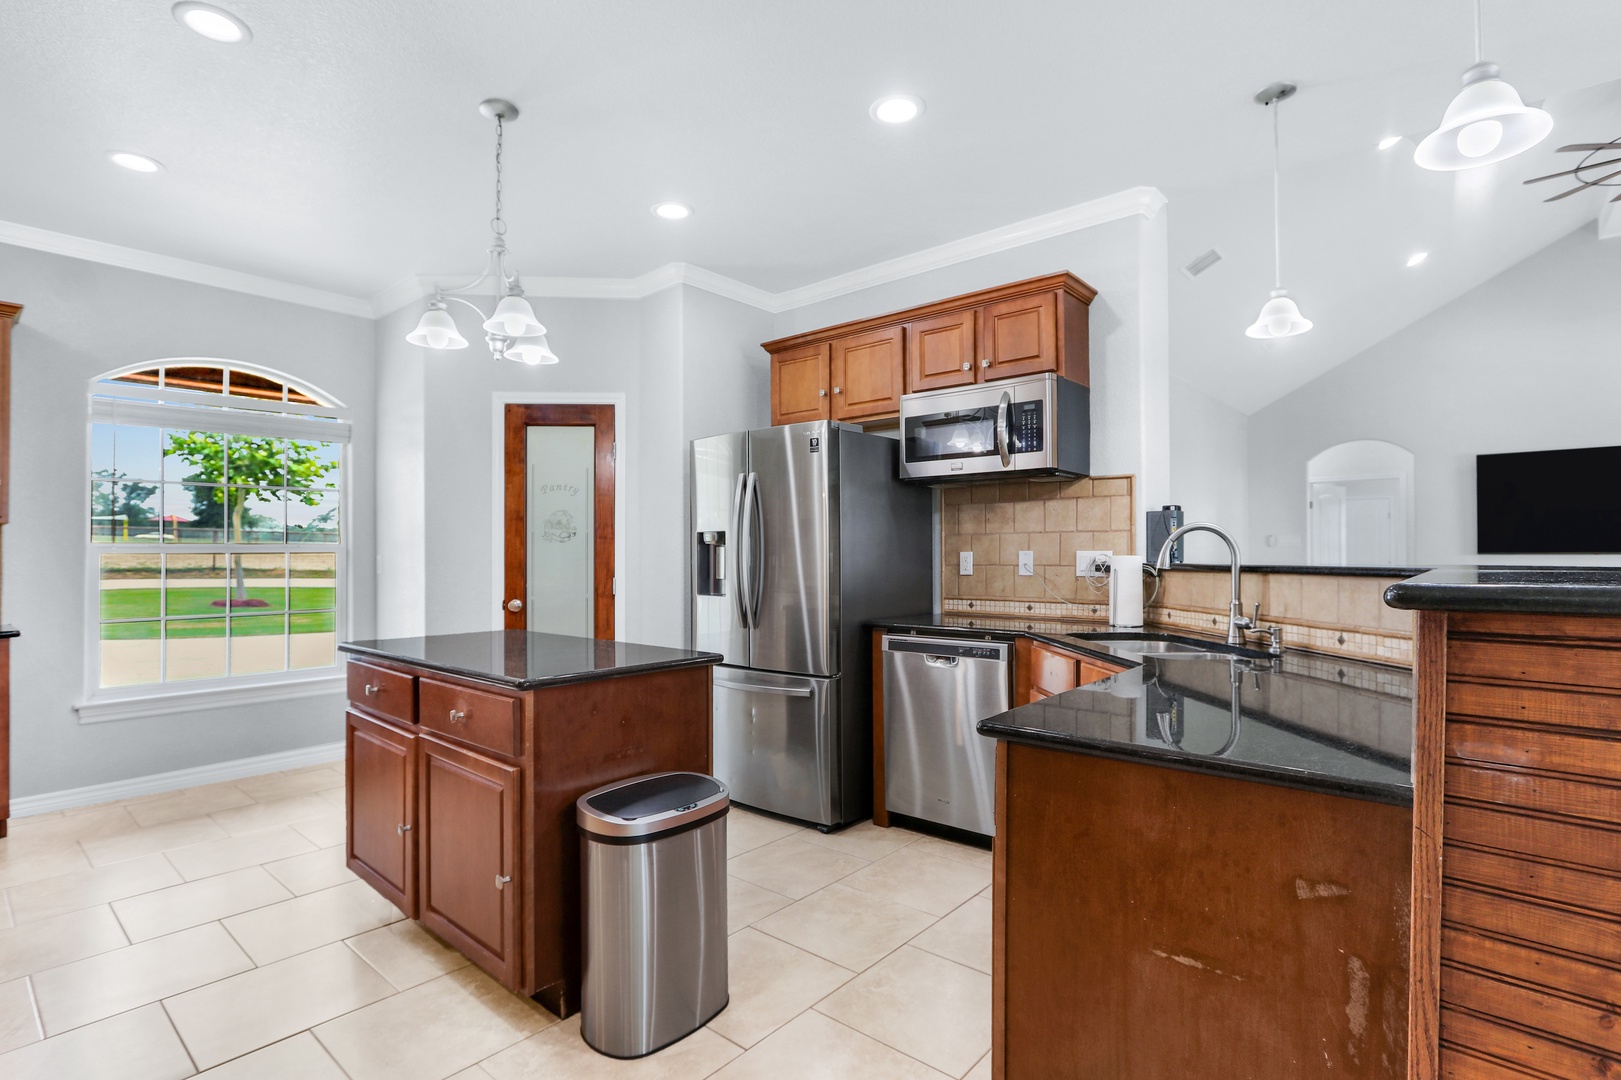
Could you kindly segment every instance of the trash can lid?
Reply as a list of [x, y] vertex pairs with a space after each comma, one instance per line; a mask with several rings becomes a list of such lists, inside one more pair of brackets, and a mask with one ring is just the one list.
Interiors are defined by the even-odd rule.
[[577, 800], [577, 823], [584, 831], [602, 836], [651, 838], [725, 813], [730, 802], [726, 787], [713, 777], [693, 772], [668, 772], [639, 777], [603, 786], [585, 794]]

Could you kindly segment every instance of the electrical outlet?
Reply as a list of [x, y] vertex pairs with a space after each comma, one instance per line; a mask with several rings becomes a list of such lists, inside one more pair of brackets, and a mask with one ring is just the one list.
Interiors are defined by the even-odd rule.
[[959, 576], [973, 576], [973, 551], [963, 551], [959, 553]]
[[1033, 551], [1024, 550], [1018, 552], [1018, 576], [1034, 576], [1034, 572]]
[[1100, 575], [1108, 573], [1112, 556], [1112, 551], [1086, 551], [1076, 550], [1076, 566], [1075, 573], [1078, 578], [1083, 578], [1089, 575]]

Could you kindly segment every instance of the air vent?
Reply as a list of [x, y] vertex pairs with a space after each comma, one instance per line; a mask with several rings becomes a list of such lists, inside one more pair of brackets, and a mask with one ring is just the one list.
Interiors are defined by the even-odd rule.
[[1221, 253], [1213, 248], [1198, 256], [1184, 267], [1182, 272], [1190, 278], [1195, 278], [1223, 259]]

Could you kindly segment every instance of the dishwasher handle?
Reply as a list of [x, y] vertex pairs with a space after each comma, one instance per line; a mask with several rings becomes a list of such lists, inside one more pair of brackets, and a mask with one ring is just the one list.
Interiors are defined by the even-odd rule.
[[949, 656], [934, 654], [925, 654], [924, 657], [925, 662], [933, 666], [954, 668], [958, 666], [959, 662], [959, 658], [955, 656]]

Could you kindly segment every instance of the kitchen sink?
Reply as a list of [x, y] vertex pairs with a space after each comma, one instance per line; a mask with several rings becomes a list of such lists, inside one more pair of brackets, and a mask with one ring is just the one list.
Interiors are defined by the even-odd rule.
[[1230, 659], [1237, 657], [1266, 660], [1271, 658], [1263, 651], [1226, 645], [1222, 643], [1168, 634], [1147, 632], [1095, 632], [1068, 635], [1078, 640], [1105, 646], [1112, 651], [1123, 655], [1186, 658], [1207, 658]]

